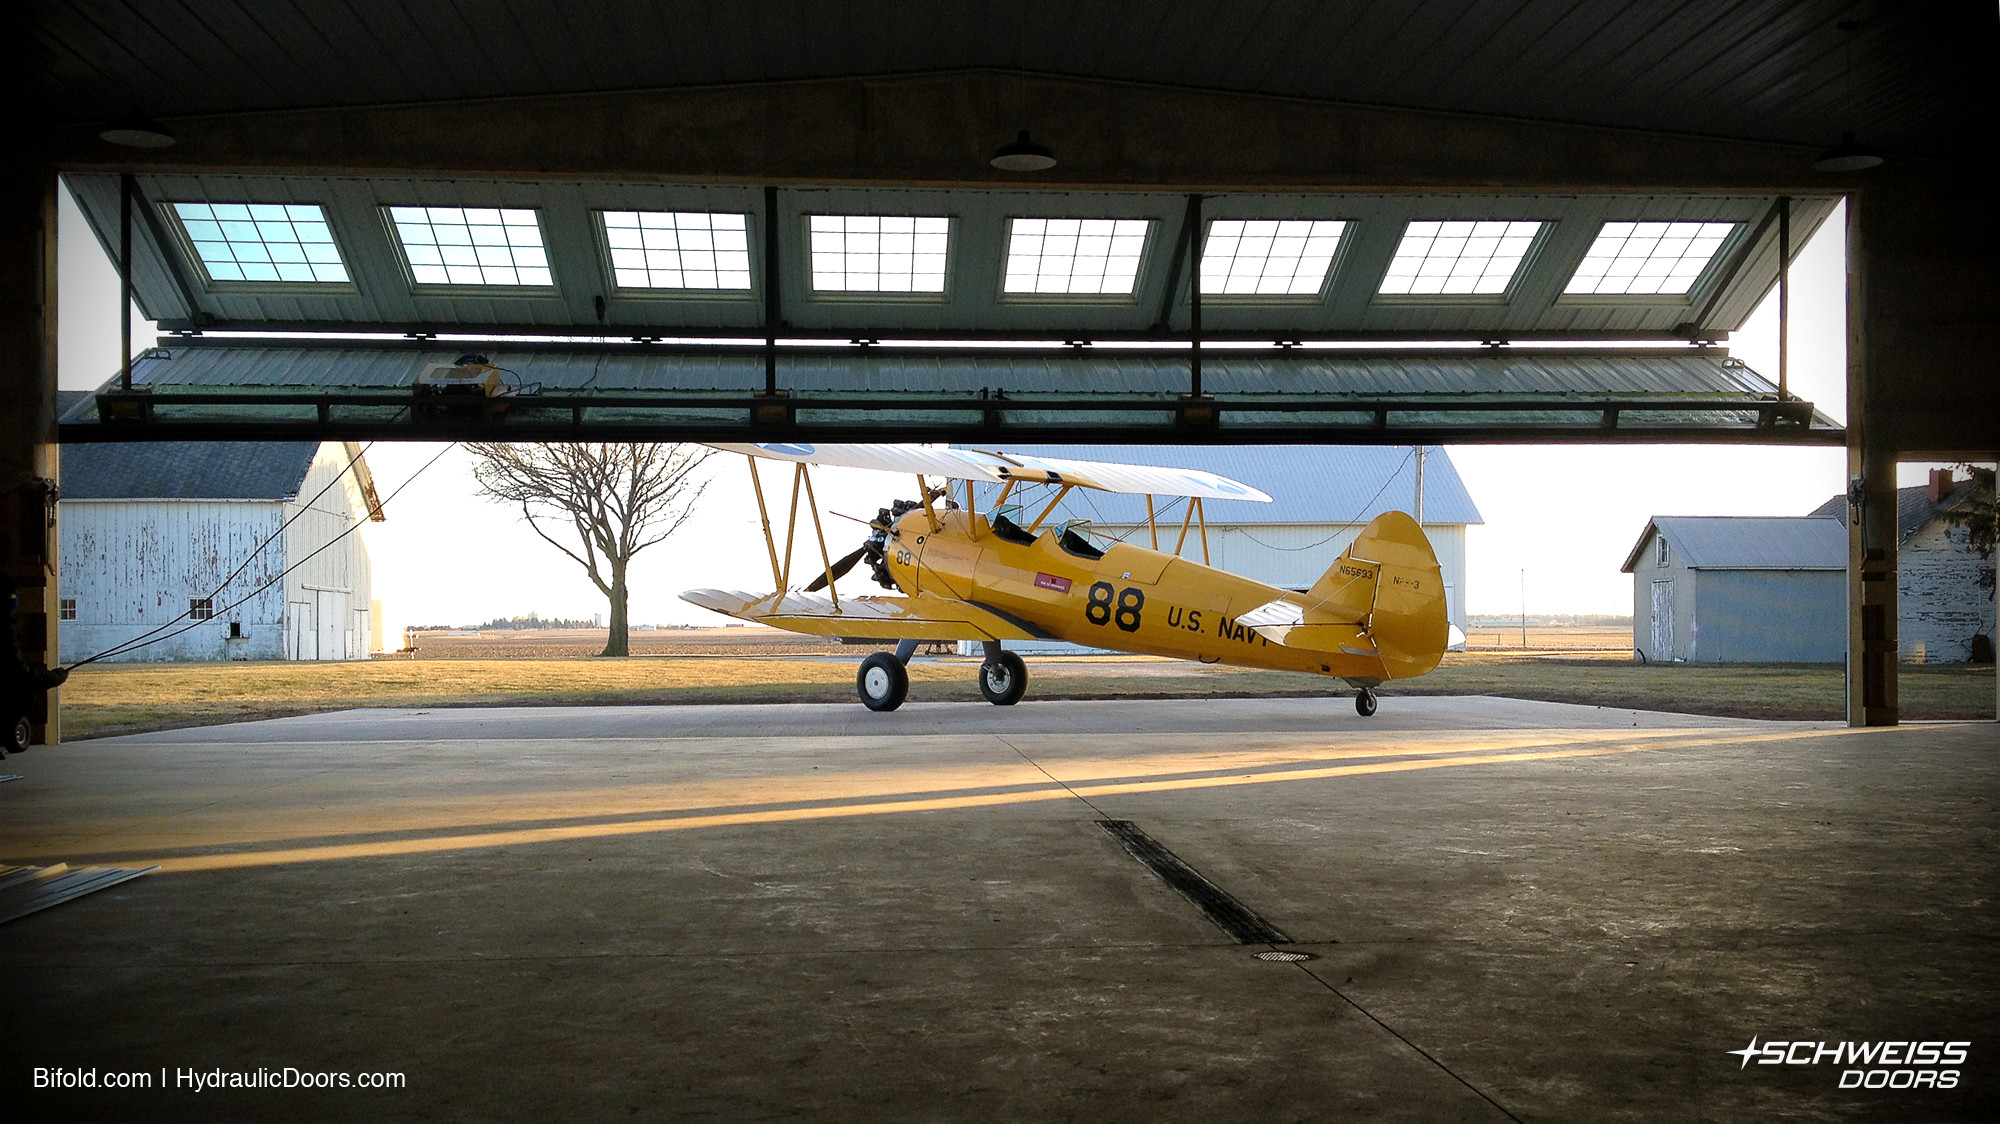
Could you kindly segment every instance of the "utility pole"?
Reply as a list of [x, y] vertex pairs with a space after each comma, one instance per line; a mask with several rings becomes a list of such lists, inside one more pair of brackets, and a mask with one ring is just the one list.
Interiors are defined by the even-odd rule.
[[1415, 474], [1414, 517], [1420, 526], [1424, 521], [1424, 475], [1426, 452], [1424, 445], [1417, 445], [1415, 449]]
[[1528, 647], [1527, 618], [1525, 603], [1525, 568], [1522, 568], [1520, 580], [1521, 626], [1522, 646], [1524, 650]]

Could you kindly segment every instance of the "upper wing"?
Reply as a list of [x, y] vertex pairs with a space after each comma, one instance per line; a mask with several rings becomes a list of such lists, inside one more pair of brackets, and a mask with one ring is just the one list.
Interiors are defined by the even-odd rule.
[[1241, 482], [1200, 470], [1036, 457], [976, 450], [879, 444], [710, 443], [719, 450], [786, 461], [871, 469], [996, 483], [1009, 480], [1066, 484], [1111, 492], [1270, 502], [1270, 496]]
[[738, 591], [705, 589], [682, 592], [682, 599], [720, 613], [797, 632], [846, 638], [946, 640], [1022, 640], [1042, 638], [1016, 622], [972, 603], [924, 595], [909, 597], [846, 597], [836, 605], [829, 597], [797, 593], [754, 595]]

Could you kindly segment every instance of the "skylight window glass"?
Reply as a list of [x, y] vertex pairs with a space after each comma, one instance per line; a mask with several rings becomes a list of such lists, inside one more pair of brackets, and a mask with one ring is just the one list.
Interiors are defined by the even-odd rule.
[[1321, 290], [1344, 231], [1345, 222], [1334, 220], [1216, 220], [1210, 224], [1202, 252], [1201, 283], [1203, 295], [1317, 295]]
[[1382, 295], [1503, 295], [1543, 224], [1537, 221], [1418, 221], [1410, 222], [1379, 290]]
[[946, 285], [946, 268], [950, 221], [947, 217], [816, 215], [810, 217], [812, 289], [826, 292], [944, 293]]
[[309, 204], [177, 203], [171, 205], [210, 280], [221, 282], [344, 283], [351, 281], [320, 206]]
[[1728, 222], [1606, 222], [1565, 289], [1568, 294], [1687, 294], [1737, 225]]
[[615, 282], [619, 287], [631, 289], [671, 289], [748, 290], [751, 286], [746, 220], [743, 214], [694, 212], [606, 211], [601, 214]]
[[415, 283], [427, 285], [531, 286], [553, 286], [542, 233], [535, 210], [461, 207], [390, 207], [390, 214], [400, 239]]
[[1146, 219], [1016, 218], [1011, 220], [1003, 291], [1010, 294], [1133, 294], [1151, 221]]

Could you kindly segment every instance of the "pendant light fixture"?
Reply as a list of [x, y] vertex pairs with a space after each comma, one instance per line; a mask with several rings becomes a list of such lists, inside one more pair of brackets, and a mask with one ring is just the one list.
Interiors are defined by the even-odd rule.
[[175, 139], [165, 126], [156, 121], [138, 114], [130, 114], [107, 123], [98, 135], [102, 140], [123, 146], [141, 148], [163, 148], [175, 144]]
[[1028, 131], [1021, 130], [1016, 140], [1006, 143], [996, 150], [989, 162], [994, 168], [1015, 172], [1039, 172], [1055, 166], [1058, 162], [1051, 150], [1033, 141]]
[[[1052, 150], [1033, 141], [1028, 131], [1023, 128], [1014, 141], [1001, 145], [989, 159], [989, 164], [996, 169], [1011, 172], [1040, 172], [1056, 166], [1057, 162]], [[1014, 68], [1011, 83], [1015, 117], [1018, 122], [1024, 115], [1022, 81], [1025, 76], [1025, 30], [1027, 13], [1025, 3], [1017, 17]]]
[[[1860, 144], [1853, 130], [1846, 131], [1841, 142], [1823, 152], [1812, 164], [1813, 170], [1829, 173], [1843, 173], [1861, 171], [1881, 165], [1885, 160], [1879, 153]], [[1845, 34], [1844, 88], [1845, 115], [1850, 124], [1854, 118], [1853, 102], [1852, 51], [1853, 36], [1863, 25], [1857, 20], [1842, 20], [1835, 26]]]

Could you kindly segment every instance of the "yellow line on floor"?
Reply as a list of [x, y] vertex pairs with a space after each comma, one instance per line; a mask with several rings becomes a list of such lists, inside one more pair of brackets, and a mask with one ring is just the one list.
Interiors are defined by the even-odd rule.
[[1819, 730], [1718, 736], [1656, 741], [1645, 744], [1483, 754], [1278, 771], [1245, 775], [1044, 787], [1003, 793], [982, 793], [908, 800], [886, 800], [816, 807], [753, 810], [619, 822], [570, 825], [234, 853], [154, 859], [163, 873], [193, 872], [544, 843], [720, 827], [809, 821], [876, 815], [978, 808], [1100, 796], [1276, 783], [1479, 765], [1508, 764], [1843, 735], [1849, 730]]

